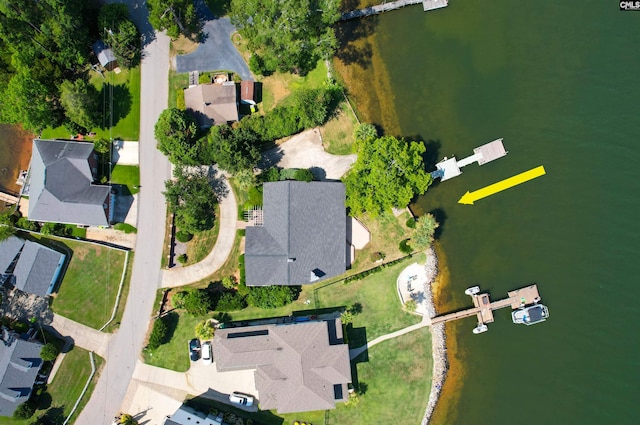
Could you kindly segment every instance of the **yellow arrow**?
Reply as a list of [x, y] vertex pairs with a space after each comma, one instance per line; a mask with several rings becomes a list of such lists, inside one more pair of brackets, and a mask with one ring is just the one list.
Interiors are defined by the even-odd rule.
[[475, 201], [479, 200], [499, 192], [510, 188], [546, 174], [545, 170], [543, 166], [540, 166], [485, 187], [472, 192], [467, 191], [466, 194], [461, 197], [457, 203], [473, 205]]

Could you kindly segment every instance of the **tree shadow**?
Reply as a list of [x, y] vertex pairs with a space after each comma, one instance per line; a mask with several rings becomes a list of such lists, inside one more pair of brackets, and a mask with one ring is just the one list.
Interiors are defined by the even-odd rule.
[[124, 118], [130, 113], [132, 104], [132, 97], [127, 86], [125, 84], [113, 85], [109, 83], [105, 83], [102, 87], [100, 94], [105, 103], [104, 110], [107, 112], [103, 120], [103, 128], [108, 128], [116, 125], [120, 120]]
[[162, 318], [158, 320], [163, 320], [167, 326], [167, 331], [161, 343], [164, 344], [168, 343], [172, 339], [175, 332], [177, 328], [179, 322], [180, 316], [177, 312], [171, 312], [167, 314]]
[[[284, 419], [267, 410], [252, 411], [252, 408], [240, 408], [227, 404], [229, 395], [210, 389], [208, 391], [185, 401], [185, 404], [198, 411], [205, 413], [209, 412], [212, 408], [224, 413], [229, 412], [239, 417], [247, 419], [250, 418], [256, 423], [264, 424], [283, 425]], [[255, 400], [256, 404], [259, 402]]]
[[367, 38], [374, 34], [376, 28], [378, 23], [378, 16], [374, 15], [366, 18], [340, 22], [334, 26], [336, 37], [339, 41], [339, 46], [336, 52], [335, 56], [346, 65], [356, 64], [363, 68], [367, 68], [371, 63], [371, 58], [373, 54], [373, 48]]
[[64, 412], [64, 405], [50, 408], [35, 421], [34, 425], [60, 425], [64, 423], [66, 418]]

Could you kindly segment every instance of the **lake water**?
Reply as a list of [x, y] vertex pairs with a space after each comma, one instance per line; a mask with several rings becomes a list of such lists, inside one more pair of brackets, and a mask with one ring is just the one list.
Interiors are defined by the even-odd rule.
[[[434, 420], [435, 424], [640, 424], [640, 338], [637, 326], [640, 313], [640, 296], [637, 301], [640, 243], [637, 221], [640, 205], [638, 170], [640, 162], [640, 77], [640, 12], [621, 12], [614, 1], [553, 2], [475, 1], [456, 0], [445, 10], [423, 13], [419, 5], [378, 16], [375, 24], [360, 23], [362, 40], [370, 57], [351, 54], [348, 66], [336, 67], [349, 83], [352, 78], [355, 100], [365, 118], [383, 126], [389, 133], [421, 138], [438, 158], [455, 155], [460, 159], [473, 153], [473, 148], [502, 136], [508, 156], [481, 167], [476, 164], [465, 167], [462, 176], [433, 186], [412, 208], [419, 213], [434, 211], [442, 223], [438, 247], [443, 251], [450, 282], [441, 294], [441, 309], [458, 309], [471, 304], [463, 289], [478, 284], [498, 300], [509, 290], [537, 282], [543, 301], [550, 309], [550, 320], [531, 327], [512, 324], [509, 310], [500, 310], [486, 334], [472, 335], [475, 317], [449, 324], [452, 370]], [[473, 206], [456, 203], [463, 194], [543, 164], [547, 175], [480, 201]], [[374, 87], [367, 99], [356, 85], [364, 76]]]

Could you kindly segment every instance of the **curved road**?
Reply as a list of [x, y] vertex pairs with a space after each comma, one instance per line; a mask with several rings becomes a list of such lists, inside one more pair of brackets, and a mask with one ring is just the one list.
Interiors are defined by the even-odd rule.
[[169, 38], [163, 34], [156, 34], [155, 39], [151, 40], [148, 31], [147, 13], [142, 1], [128, 1], [134, 19], [142, 31], [145, 44], [141, 72], [140, 149], [140, 178], [141, 186], [138, 215], [136, 253], [132, 273], [130, 289], [124, 314], [118, 332], [110, 338], [106, 354], [107, 361], [104, 369], [88, 403], [81, 413], [76, 423], [80, 425], [111, 424], [125, 397], [144, 339], [157, 290], [161, 281], [161, 261], [166, 211], [166, 203], [163, 195], [164, 181], [171, 177], [170, 165], [166, 157], [157, 150], [153, 130], [159, 115], [168, 105]]

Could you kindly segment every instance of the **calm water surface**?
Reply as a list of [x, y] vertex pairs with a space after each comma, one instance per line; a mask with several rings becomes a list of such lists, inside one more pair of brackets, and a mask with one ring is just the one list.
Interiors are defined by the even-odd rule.
[[[472, 335], [475, 318], [466, 319], [452, 328], [465, 371], [462, 386], [443, 400], [436, 422], [450, 424], [640, 424], [640, 354], [639, 237], [638, 225], [639, 209], [640, 119], [637, 111], [640, 100], [640, 12], [620, 12], [616, 1], [552, 2], [456, 1], [445, 10], [423, 13], [418, 5], [380, 16], [376, 30], [378, 48], [391, 80], [401, 135], [421, 137], [440, 158], [454, 154], [459, 158], [472, 154], [474, 147], [502, 136], [509, 155], [482, 167], [468, 165], [461, 176], [434, 187], [413, 206], [418, 212], [435, 211], [443, 223], [440, 242], [449, 266], [452, 281], [444, 296], [448, 308], [462, 308], [471, 302], [462, 290], [477, 283], [497, 300], [509, 290], [536, 282], [552, 316], [547, 322], [530, 327], [512, 325], [508, 310], [499, 311], [487, 334]], [[456, 203], [462, 194], [544, 164], [547, 175], [469, 206]]]

